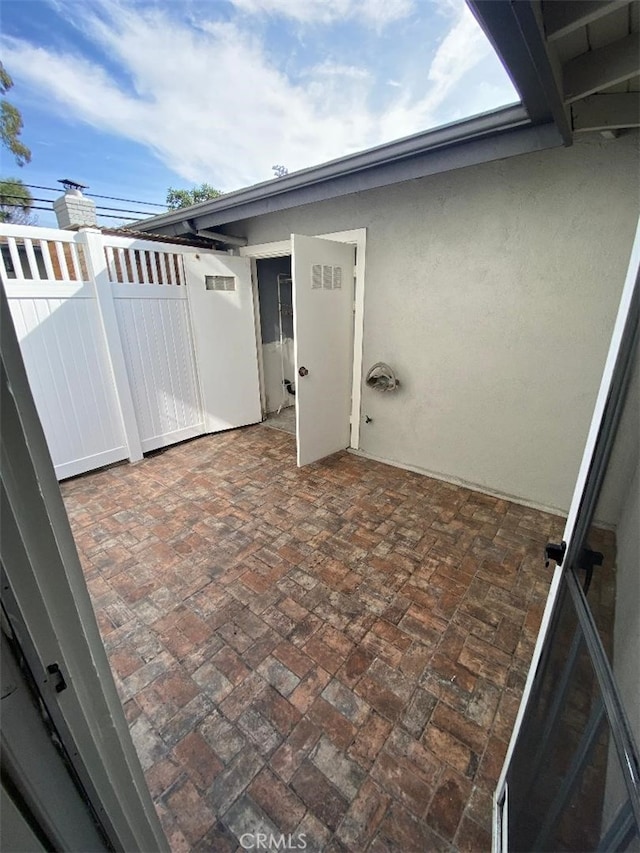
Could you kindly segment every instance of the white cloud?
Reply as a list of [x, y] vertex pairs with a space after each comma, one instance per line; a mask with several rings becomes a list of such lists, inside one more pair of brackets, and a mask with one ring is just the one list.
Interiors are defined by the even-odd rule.
[[354, 19], [367, 26], [371, 26], [377, 29], [393, 21], [405, 18], [415, 10], [414, 0], [231, 0], [236, 9], [251, 15], [260, 14], [285, 17], [303, 23], [318, 23], [327, 24], [337, 20], [342, 21], [349, 19]]
[[[105, 0], [95, 0], [90, 7], [83, 5], [82, 30], [119, 68], [119, 77], [113, 76], [93, 58], [38, 47], [18, 38], [2, 38], [3, 58], [15, 78], [28, 85], [46, 99], [50, 108], [75, 120], [145, 145], [187, 182], [207, 181], [226, 191], [272, 177], [271, 164], [282, 163], [292, 171], [407, 135], [457, 117], [462, 80], [489, 59], [495, 72], [496, 61], [466, 7], [456, 13], [429, 66], [418, 79], [377, 80], [374, 69], [339, 62], [331, 57], [310, 67], [294, 81], [277, 65], [275, 55], [245, 23], [198, 20], [197, 27], [171, 16], [171, 7], [148, 7]], [[507, 78], [480, 92], [481, 75], [463, 90], [466, 103], [477, 87], [484, 109], [516, 99]], [[235, 0], [244, 4], [286, 5], [290, 0]], [[374, 94], [384, 82], [387, 101], [376, 108]], [[323, 6], [356, 5], [358, 0], [328, 0]], [[369, 8], [381, 6], [369, 0]]]
[[371, 73], [368, 69], [356, 66], [342, 64], [329, 60], [325, 61], [312, 67], [305, 72], [305, 76], [338, 77], [356, 79], [367, 79], [371, 77]]
[[[442, 0], [448, 16], [453, 18], [450, 29], [439, 45], [430, 64], [427, 79], [426, 93], [418, 99], [412, 98], [404, 89], [400, 96], [381, 118], [381, 130], [385, 138], [396, 138], [411, 134], [434, 125], [435, 117], [442, 114], [443, 108], [456, 92], [471, 70], [478, 67], [485, 59], [490, 59], [494, 65], [498, 62], [486, 38], [475, 21], [466, 4], [456, 5], [449, 0]], [[496, 87], [493, 91], [496, 97], [495, 102], [487, 104], [487, 91], [483, 91], [482, 103], [470, 111], [475, 114], [503, 103], [517, 100], [517, 96], [505, 74], [504, 85], [500, 88]], [[463, 118], [455, 103], [451, 103], [442, 121], [448, 121]], [[482, 78], [481, 74], [472, 86], [477, 91], [482, 86]], [[469, 100], [469, 92], [463, 89], [465, 102]]]
[[492, 48], [474, 18], [468, 7], [464, 3], [460, 15], [439, 46], [429, 70], [428, 79], [434, 86], [432, 97], [443, 99], [461, 78], [484, 58], [491, 54]]

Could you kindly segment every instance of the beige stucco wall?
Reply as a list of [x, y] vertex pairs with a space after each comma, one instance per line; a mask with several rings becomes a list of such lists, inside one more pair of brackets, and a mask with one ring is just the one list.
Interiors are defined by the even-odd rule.
[[361, 428], [361, 449], [369, 454], [543, 506], [567, 511], [587, 432], [628, 260], [638, 212], [639, 174], [636, 134], [630, 134], [613, 141], [594, 135], [568, 147], [473, 167], [234, 223], [229, 230], [247, 236], [251, 244], [285, 239], [293, 232], [311, 234], [367, 227], [364, 370], [378, 360], [388, 361], [397, 371], [403, 386], [395, 396], [363, 389], [362, 412], [374, 420]]

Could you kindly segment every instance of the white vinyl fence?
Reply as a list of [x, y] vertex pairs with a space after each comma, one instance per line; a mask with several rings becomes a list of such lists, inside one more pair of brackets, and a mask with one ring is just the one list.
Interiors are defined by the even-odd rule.
[[144, 452], [202, 434], [204, 420], [200, 400], [183, 267], [181, 254], [132, 247], [128, 249], [106, 245], [107, 267], [115, 311], [142, 448]]
[[138, 460], [144, 452], [204, 433], [204, 422], [184, 274], [183, 253], [203, 250], [190, 247], [104, 235], [91, 229], [77, 233], [34, 227], [0, 225], [0, 273], [18, 335], [27, 373], [59, 480], [123, 459]]

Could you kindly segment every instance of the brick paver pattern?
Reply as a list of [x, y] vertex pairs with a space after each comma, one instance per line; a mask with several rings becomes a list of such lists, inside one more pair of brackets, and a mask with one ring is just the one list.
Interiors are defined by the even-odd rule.
[[123, 465], [65, 482], [62, 488], [96, 614], [131, 731], [157, 810], [173, 851], [236, 851], [243, 832], [305, 835], [308, 851], [478, 851], [491, 849], [491, 797], [504, 759], [552, 575], [540, 556], [545, 542], [562, 536], [563, 519], [464, 488], [343, 453], [300, 470], [295, 467], [295, 438], [258, 426], [186, 442], [135, 465]]

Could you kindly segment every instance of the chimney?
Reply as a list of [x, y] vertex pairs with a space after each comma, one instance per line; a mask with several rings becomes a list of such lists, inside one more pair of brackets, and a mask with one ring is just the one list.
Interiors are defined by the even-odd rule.
[[53, 204], [59, 227], [66, 230], [77, 230], [83, 227], [97, 227], [96, 208], [94, 201], [83, 196], [82, 190], [88, 187], [68, 179], [61, 179], [57, 182], [64, 184], [65, 190], [64, 195], [55, 200]]

